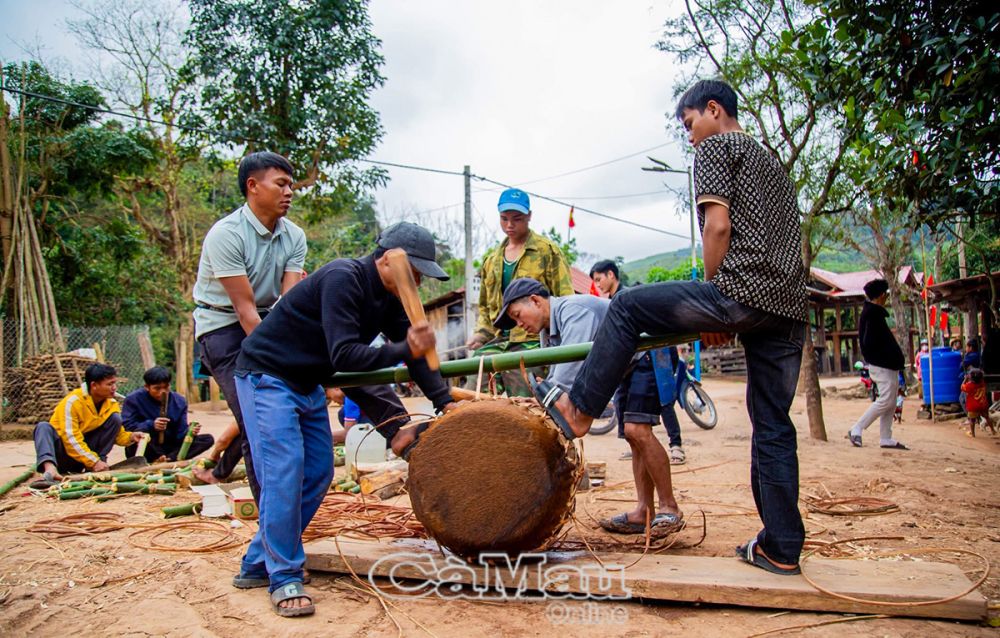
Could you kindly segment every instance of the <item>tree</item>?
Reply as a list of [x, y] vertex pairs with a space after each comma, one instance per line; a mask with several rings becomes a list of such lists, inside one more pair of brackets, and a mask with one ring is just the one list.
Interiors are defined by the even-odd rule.
[[[685, 0], [685, 14], [668, 22], [658, 47], [692, 70], [675, 88], [678, 94], [688, 87], [692, 76], [708, 73], [728, 81], [738, 94], [744, 126], [779, 158], [797, 188], [802, 212], [802, 254], [805, 271], [830, 235], [830, 227], [839, 223], [835, 213], [849, 209], [844, 197], [848, 190], [840, 186], [841, 163], [847, 147], [844, 118], [828, 95], [818, 88], [817, 82], [832, 59], [793, 56], [792, 45], [798, 38], [810, 38], [814, 12], [799, 0], [763, 0], [749, 4], [740, 0]], [[827, 440], [812, 338], [804, 342], [800, 387], [805, 389], [811, 437]]]
[[[686, 281], [691, 279], [691, 268], [690, 264], [685, 263], [670, 269], [657, 266], [652, 267], [647, 274], [646, 279], [646, 283], [652, 283], [668, 281]], [[704, 279], [704, 265], [702, 259], [696, 259], [698, 279]]]
[[813, 26], [818, 37], [796, 43], [798, 56], [822, 55], [838, 61], [824, 78], [825, 86], [851, 119], [863, 124], [850, 129], [852, 147], [871, 167], [866, 176], [870, 189], [903, 210], [913, 228], [925, 223], [936, 226], [945, 219], [997, 215], [1000, 198], [1000, 120], [997, 116], [996, 88], [1000, 83], [1000, 11], [977, 0], [934, 1], [930, 0], [816, 0], [820, 12]]
[[568, 266], [574, 265], [580, 257], [581, 253], [577, 247], [576, 238], [571, 238], [566, 241], [564, 241], [560, 233], [553, 226], [549, 230], [542, 232], [543, 236], [554, 242], [559, 248], [566, 260]]
[[383, 134], [377, 113], [368, 103], [372, 91], [383, 83], [378, 39], [372, 34], [366, 0], [317, 0], [310, 2], [287, 0], [190, 0], [191, 23], [184, 40], [193, 52], [184, 72], [201, 83], [196, 93], [202, 107], [201, 115], [216, 131], [211, 140], [218, 144], [241, 144], [248, 151], [268, 149], [285, 155], [302, 173], [294, 188], [309, 189], [309, 197], [322, 194], [347, 207], [373, 187], [384, 182], [387, 174], [378, 168], [358, 169], [356, 161], [370, 154]]
[[[95, 80], [111, 97], [115, 104], [128, 110], [140, 121], [139, 130], [154, 143], [156, 163], [153, 169], [141, 174], [116, 176], [116, 201], [121, 211], [141, 227], [149, 242], [160, 251], [177, 274], [177, 285], [186, 300], [190, 301], [195, 280], [200, 242], [214, 217], [209, 211], [182, 197], [185, 167], [200, 158], [201, 140], [178, 125], [189, 106], [188, 79], [179, 72], [187, 53], [181, 42], [183, 23], [179, 4], [170, 0], [149, 3], [144, 0], [94, 0], [76, 5], [85, 18], [68, 22], [69, 29], [84, 46], [112, 58], [117, 65], [105, 71], [98, 64]], [[183, 392], [194, 385], [189, 363], [193, 356], [193, 329], [189, 303], [176, 308], [172, 321], [178, 328], [175, 350], [176, 361], [183, 364], [184, 370], [177, 369], [178, 389]]]
[[[144, 239], [140, 231], [123, 217], [113, 203], [116, 178], [140, 175], [154, 166], [155, 146], [141, 131], [127, 130], [118, 122], [99, 122], [97, 113], [92, 109], [26, 95], [15, 102], [16, 110], [8, 114], [4, 101], [0, 130], [12, 130], [15, 134], [1, 142], [5, 177], [14, 169], [17, 179], [1, 181], [21, 184], [14, 189], [15, 201], [33, 216], [47, 272], [37, 276], [53, 282], [55, 306], [63, 322], [79, 325], [102, 325], [154, 321], [165, 308], [178, 307], [175, 272]], [[106, 107], [98, 88], [88, 84], [61, 80], [35, 61], [3, 68], [5, 86], [80, 104]], [[10, 208], [3, 206], [5, 219]], [[10, 250], [5, 236], [4, 249]]]

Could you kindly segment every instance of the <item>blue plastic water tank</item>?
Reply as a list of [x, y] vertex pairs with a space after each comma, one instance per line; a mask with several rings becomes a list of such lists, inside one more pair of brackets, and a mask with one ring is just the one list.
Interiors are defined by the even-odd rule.
[[[921, 357], [920, 362], [924, 397], [923, 401], [925, 405], [930, 405], [932, 396], [934, 403], [958, 403], [960, 394], [960, 388], [962, 380], [961, 369], [962, 354], [947, 347], [936, 347], [931, 350], [931, 356]], [[930, 366], [933, 359], [933, 394], [932, 394]]]

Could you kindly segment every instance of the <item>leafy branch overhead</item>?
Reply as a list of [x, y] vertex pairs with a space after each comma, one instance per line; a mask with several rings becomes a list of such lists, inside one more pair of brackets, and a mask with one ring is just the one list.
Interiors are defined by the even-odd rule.
[[383, 134], [377, 112], [368, 104], [372, 91], [382, 85], [380, 42], [372, 33], [365, 0], [318, 0], [306, 3], [289, 0], [190, 0], [191, 25], [184, 39], [192, 53], [183, 71], [196, 82], [201, 116], [211, 128], [221, 131], [212, 142], [254, 150], [272, 150], [288, 157], [299, 172], [296, 189], [339, 187], [358, 195], [387, 180], [382, 169], [359, 168], [355, 161], [371, 154]]

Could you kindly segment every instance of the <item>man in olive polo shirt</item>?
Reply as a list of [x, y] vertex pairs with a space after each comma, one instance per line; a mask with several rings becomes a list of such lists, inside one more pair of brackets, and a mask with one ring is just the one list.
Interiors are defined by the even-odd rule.
[[260, 489], [253, 470], [250, 448], [243, 434], [243, 421], [234, 381], [234, 369], [243, 339], [258, 326], [272, 305], [303, 278], [307, 245], [304, 231], [286, 218], [292, 199], [293, 168], [286, 158], [267, 151], [249, 154], [240, 162], [238, 173], [239, 188], [246, 199], [245, 204], [213, 225], [203, 241], [197, 279], [193, 294], [196, 307], [194, 313], [196, 337], [201, 347], [202, 362], [209, 370], [221, 389], [240, 429], [240, 433], [226, 449], [214, 470], [195, 470], [199, 479], [212, 483], [225, 480], [241, 458], [245, 457], [248, 477], [255, 499]]

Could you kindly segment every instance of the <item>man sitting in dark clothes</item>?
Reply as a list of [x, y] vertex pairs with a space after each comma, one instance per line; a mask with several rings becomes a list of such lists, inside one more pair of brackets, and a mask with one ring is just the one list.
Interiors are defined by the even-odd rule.
[[[146, 371], [143, 376], [145, 387], [132, 392], [124, 399], [122, 420], [126, 431], [147, 433], [150, 437], [144, 455], [148, 461], [153, 462], [162, 458], [171, 461], [176, 460], [184, 438], [189, 429], [187, 415], [188, 405], [184, 397], [170, 390], [171, 374], [165, 367], [157, 366]], [[195, 424], [193, 432], [194, 437], [186, 458], [193, 458], [211, 447], [214, 442], [213, 436], [198, 434], [199, 425]], [[162, 407], [165, 400], [166, 404], [165, 417]], [[130, 456], [130, 449], [125, 452]]]

